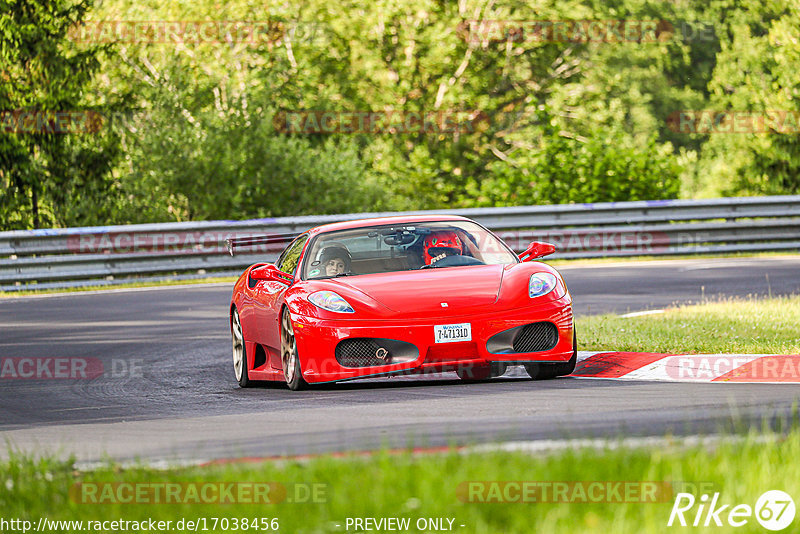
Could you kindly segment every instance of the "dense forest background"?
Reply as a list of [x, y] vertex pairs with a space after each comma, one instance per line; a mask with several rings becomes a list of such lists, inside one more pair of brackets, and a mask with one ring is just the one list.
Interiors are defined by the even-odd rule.
[[[800, 193], [800, 125], [800, 2], [765, 0], [678, 0], [666, 2], [627, 0], [410, 0], [266, 2], [207, 0], [163, 2], [159, 0], [47, 1], [0, 1], [0, 230], [371, 211]], [[285, 117], [300, 110], [323, 112], [374, 112], [469, 117], [459, 128], [338, 132], [286, 128]], [[116, 31], [113, 21], [183, 22], [206, 21], [258, 23], [258, 38], [238, 38], [221, 30], [201, 38], [159, 39], [144, 29], [138, 37]], [[623, 21], [635, 30], [637, 21], [657, 26], [656, 39], [643, 33], [590, 39], [531, 31], [537, 21], [565, 21], [575, 30], [587, 21]], [[63, 133], [22, 126], [22, 112], [91, 112], [95, 125]]]

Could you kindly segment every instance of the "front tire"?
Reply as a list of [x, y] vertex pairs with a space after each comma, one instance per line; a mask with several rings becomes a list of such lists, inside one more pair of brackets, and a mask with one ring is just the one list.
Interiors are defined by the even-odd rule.
[[575, 330], [573, 330], [573, 354], [569, 361], [561, 363], [549, 364], [544, 364], [538, 363], [528, 364], [524, 366], [529, 376], [534, 380], [543, 380], [552, 379], [558, 376], [563, 376], [571, 374], [575, 370], [577, 359], [577, 340]]
[[285, 381], [288, 387], [294, 391], [304, 389], [307, 385], [302, 375], [296, 340], [290, 315], [288, 309], [284, 308], [281, 318], [281, 358]]
[[246, 349], [246, 345], [244, 341], [242, 327], [238, 311], [235, 307], [232, 314], [232, 334], [233, 364], [235, 377], [240, 387], [245, 388], [254, 386], [253, 382], [249, 379]]

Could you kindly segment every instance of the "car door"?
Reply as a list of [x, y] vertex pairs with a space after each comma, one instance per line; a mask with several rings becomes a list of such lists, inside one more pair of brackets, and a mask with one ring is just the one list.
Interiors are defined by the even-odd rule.
[[[270, 364], [273, 368], [281, 368], [280, 355], [280, 319], [279, 315], [284, 301], [284, 294], [291, 284], [271, 281], [261, 281], [254, 288], [255, 315], [258, 340], [267, 351]], [[294, 240], [283, 252], [275, 264], [278, 269], [293, 279], [298, 267], [303, 249], [308, 239], [308, 234], [303, 234]]]

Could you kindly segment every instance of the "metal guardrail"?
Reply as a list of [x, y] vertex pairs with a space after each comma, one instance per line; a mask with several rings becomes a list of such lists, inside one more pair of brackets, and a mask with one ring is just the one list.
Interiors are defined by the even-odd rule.
[[[403, 212], [407, 214], [457, 214], [473, 218], [495, 232], [517, 251], [523, 250], [531, 240], [554, 241], [559, 251], [550, 258], [588, 258], [608, 256], [640, 256], [787, 250], [800, 250], [800, 195], [794, 196], [745, 197], [698, 200], [668, 200]], [[0, 291], [25, 289], [117, 284], [136, 280], [189, 279], [209, 276], [234, 275], [256, 261], [275, 261], [285, 242], [256, 248], [251, 254], [229, 257], [225, 247], [226, 238], [268, 234], [295, 234], [320, 224], [361, 218], [391, 216], [399, 213], [362, 213], [320, 216], [305, 216], [234, 221], [213, 221], [0, 232]]]

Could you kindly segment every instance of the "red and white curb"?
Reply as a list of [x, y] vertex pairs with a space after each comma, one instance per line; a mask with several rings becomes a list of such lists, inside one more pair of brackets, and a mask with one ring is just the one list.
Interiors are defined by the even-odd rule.
[[629, 352], [582, 352], [578, 353], [576, 369], [571, 376], [575, 377], [654, 381], [689, 382], [779, 383], [800, 383], [800, 355], [760, 354], [678, 354]]

